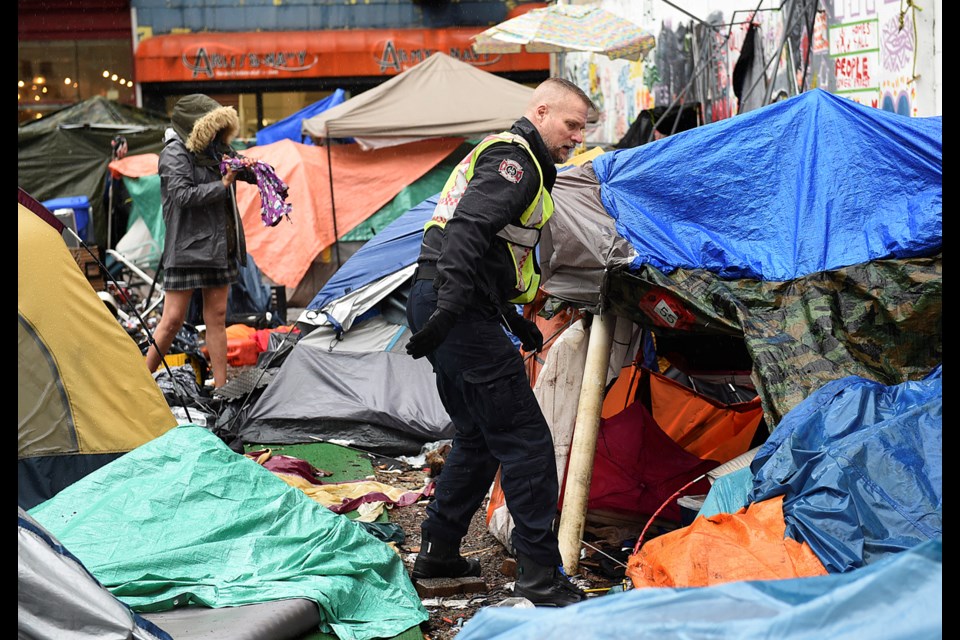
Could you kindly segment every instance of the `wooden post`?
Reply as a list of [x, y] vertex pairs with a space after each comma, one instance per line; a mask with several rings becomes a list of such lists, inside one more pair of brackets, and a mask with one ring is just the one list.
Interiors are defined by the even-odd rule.
[[570, 575], [577, 574], [583, 532], [597, 440], [616, 316], [609, 313], [602, 313], [594, 317], [590, 329], [586, 359], [567, 471], [565, 488], [558, 534], [560, 551], [565, 571]]

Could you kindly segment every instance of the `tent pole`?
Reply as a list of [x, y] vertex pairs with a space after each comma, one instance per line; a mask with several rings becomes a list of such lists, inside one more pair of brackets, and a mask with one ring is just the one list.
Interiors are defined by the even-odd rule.
[[334, 236], [334, 247], [338, 269], [342, 266], [339, 246], [336, 211], [335, 211], [334, 188], [332, 173], [332, 153], [331, 149], [332, 141], [328, 136], [326, 139], [328, 166], [329, 185]]
[[569, 576], [577, 573], [595, 452], [614, 330], [617, 316], [602, 312], [594, 317], [590, 329], [586, 359], [569, 459], [558, 534], [560, 551], [564, 569]]

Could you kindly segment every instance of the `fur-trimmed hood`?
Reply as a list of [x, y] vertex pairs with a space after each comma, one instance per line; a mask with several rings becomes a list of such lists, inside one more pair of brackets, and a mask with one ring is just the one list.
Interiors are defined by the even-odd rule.
[[234, 107], [225, 107], [203, 94], [191, 94], [180, 99], [174, 107], [171, 120], [173, 128], [185, 143], [186, 148], [196, 154], [207, 148], [224, 129], [229, 130], [230, 135], [236, 135], [239, 130], [239, 117]]

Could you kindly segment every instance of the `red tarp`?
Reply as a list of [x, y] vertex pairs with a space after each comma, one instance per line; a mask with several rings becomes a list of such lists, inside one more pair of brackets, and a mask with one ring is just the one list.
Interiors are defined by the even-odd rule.
[[[642, 404], [635, 402], [626, 409], [612, 418], [601, 421], [588, 500], [588, 510], [609, 511], [631, 516], [650, 516], [663, 506], [659, 518], [680, 522], [680, 511], [673, 494], [689, 482], [718, 466], [717, 462], [700, 459], [682, 449], [659, 427]], [[709, 490], [709, 481], [704, 478], [684, 489], [682, 495], [706, 494]]]

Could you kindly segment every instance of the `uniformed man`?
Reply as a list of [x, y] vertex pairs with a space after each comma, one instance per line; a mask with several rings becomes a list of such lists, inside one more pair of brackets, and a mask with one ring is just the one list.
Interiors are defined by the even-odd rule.
[[552, 436], [526, 375], [520, 352], [504, 330], [509, 330], [527, 351], [540, 351], [544, 339], [535, 324], [518, 313], [516, 305], [533, 301], [540, 279], [536, 251], [541, 229], [553, 212], [551, 192], [557, 173], [555, 163], [563, 163], [581, 142], [589, 111], [595, 108], [586, 94], [570, 81], [551, 77], [536, 88], [525, 114], [508, 131], [485, 138], [455, 168], [440, 195], [433, 218], [426, 224], [415, 280], [406, 310], [412, 332], [406, 351], [415, 358], [427, 356], [434, 369], [440, 397], [456, 428], [453, 442], [422, 527], [422, 544], [412, 572], [414, 578], [480, 576], [479, 562], [459, 555], [460, 543], [500, 468], [501, 484], [514, 521], [512, 542], [519, 566], [515, 592], [539, 606], [563, 606], [585, 600], [585, 594], [565, 577], [554, 528], [559, 492]]

